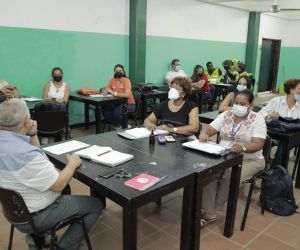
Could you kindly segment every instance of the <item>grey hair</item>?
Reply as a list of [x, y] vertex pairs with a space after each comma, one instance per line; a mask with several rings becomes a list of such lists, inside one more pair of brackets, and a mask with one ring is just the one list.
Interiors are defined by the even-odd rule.
[[21, 128], [24, 120], [26, 117], [30, 117], [30, 114], [27, 106], [25, 101], [21, 99], [15, 98], [4, 101], [0, 105], [0, 129], [6, 130], [13, 131], [17, 130]]

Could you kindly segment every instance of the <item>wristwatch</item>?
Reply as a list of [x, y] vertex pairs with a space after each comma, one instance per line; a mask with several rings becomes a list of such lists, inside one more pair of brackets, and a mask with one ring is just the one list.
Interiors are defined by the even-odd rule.
[[177, 129], [178, 130], [175, 126], [173, 129], [174, 134], [175, 132], [176, 134]]
[[37, 132], [33, 133], [35, 134], [27, 134], [27, 136], [33, 137], [37, 135]]
[[242, 148], [243, 153], [244, 152], [246, 152], [246, 147], [244, 145]]

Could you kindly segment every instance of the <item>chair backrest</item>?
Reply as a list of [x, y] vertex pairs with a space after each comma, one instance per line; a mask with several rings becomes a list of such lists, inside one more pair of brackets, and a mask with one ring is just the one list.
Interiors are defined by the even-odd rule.
[[267, 136], [264, 143], [263, 150], [263, 154], [265, 161], [265, 169], [269, 168], [268, 167], [268, 164], [270, 159], [270, 155], [272, 144], [272, 140], [268, 134]]
[[38, 133], [49, 134], [53, 134], [62, 131], [63, 129], [68, 127], [68, 113], [65, 111], [40, 111], [35, 113], [34, 118], [37, 122], [37, 127]]
[[2, 206], [3, 213], [5, 217], [8, 221], [14, 225], [28, 223], [32, 225], [35, 231], [35, 229], [31, 214], [30, 213], [22, 197], [18, 192], [0, 187], [0, 199]]

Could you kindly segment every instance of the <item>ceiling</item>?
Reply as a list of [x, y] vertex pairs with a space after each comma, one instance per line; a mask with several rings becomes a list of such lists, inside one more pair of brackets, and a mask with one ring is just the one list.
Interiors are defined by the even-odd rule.
[[[262, 12], [265, 14], [270, 15], [289, 20], [298, 20], [300, 21], [300, 0], [197, 0], [206, 3], [222, 6], [246, 11], [258, 12]], [[280, 12], [276, 13], [272, 13], [271, 11], [271, 7], [274, 3], [274, 1], [276, 2], [280, 9], [299, 9], [298, 11], [287, 11], [281, 10]]]

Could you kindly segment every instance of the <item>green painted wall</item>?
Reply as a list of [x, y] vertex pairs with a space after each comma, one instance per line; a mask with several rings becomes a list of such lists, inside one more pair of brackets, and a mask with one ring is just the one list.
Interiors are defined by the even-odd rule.
[[201, 64], [204, 68], [207, 61], [212, 61], [217, 67], [221, 67], [222, 62], [226, 59], [236, 58], [244, 61], [245, 58], [246, 44], [242, 43], [237, 43], [214, 41], [201, 40], [191, 39], [173, 38], [153, 36], [147, 36], [146, 66], [146, 82], [163, 83], [165, 74], [169, 69], [171, 60], [175, 58], [179, 58], [183, 69], [188, 76], [191, 76], [193, 69], [196, 64]]
[[300, 56], [300, 47], [282, 47], [281, 49], [279, 65], [277, 83], [277, 87], [281, 84], [286, 80], [290, 78], [300, 78], [300, 60], [299, 62]]
[[[124, 64], [125, 68], [128, 69], [128, 36], [124, 35], [101, 34], [97, 33], [73, 32], [59, 31], [35, 29], [0, 27], [0, 79], [4, 79], [15, 85], [19, 88], [21, 94], [41, 97], [44, 85], [50, 78], [51, 69], [56, 66], [60, 66], [64, 71], [64, 80], [71, 85], [71, 90], [75, 90], [83, 86], [91, 86], [97, 89], [104, 86], [112, 76], [113, 72], [113, 66], [118, 63]], [[71, 118], [71, 122], [83, 122], [83, 105], [75, 105], [72, 102], [70, 106]]]

